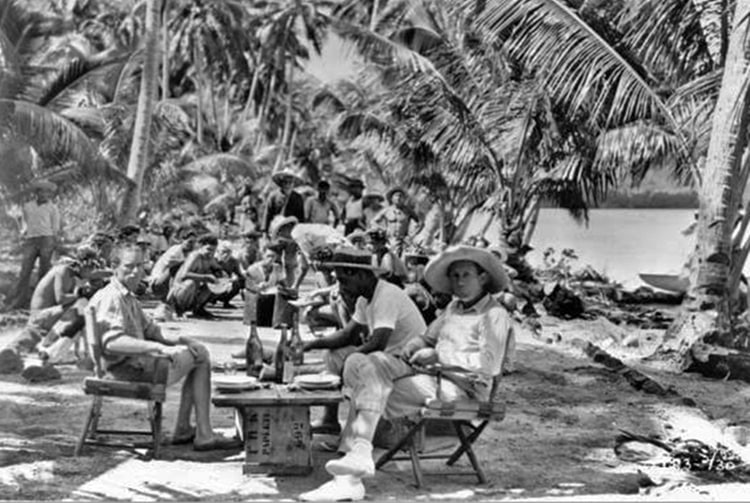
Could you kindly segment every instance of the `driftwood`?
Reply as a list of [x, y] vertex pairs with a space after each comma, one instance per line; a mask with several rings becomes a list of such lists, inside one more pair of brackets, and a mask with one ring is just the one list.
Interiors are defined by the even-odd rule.
[[681, 397], [672, 387], [666, 388], [651, 378], [639, 371], [631, 368], [626, 365], [619, 359], [611, 355], [597, 346], [589, 342], [585, 342], [581, 349], [595, 362], [603, 365], [611, 370], [616, 372], [626, 379], [631, 386], [636, 389], [651, 394], [667, 398], [679, 398], [684, 405], [692, 406], [696, 405], [694, 400], [685, 397]]
[[750, 382], [750, 355], [749, 353], [706, 344], [695, 344], [691, 350], [692, 355], [691, 364], [685, 371], [699, 373], [707, 377], [731, 380], [741, 380], [746, 382]]

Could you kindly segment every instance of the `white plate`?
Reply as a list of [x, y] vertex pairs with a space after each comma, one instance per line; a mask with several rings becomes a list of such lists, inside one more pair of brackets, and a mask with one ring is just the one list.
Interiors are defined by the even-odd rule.
[[301, 386], [306, 387], [328, 387], [340, 385], [340, 377], [332, 374], [322, 373], [317, 374], [304, 374], [295, 377], [294, 381]]
[[222, 375], [213, 377], [213, 383], [218, 387], [243, 387], [257, 385], [259, 381], [255, 377], [243, 375]]

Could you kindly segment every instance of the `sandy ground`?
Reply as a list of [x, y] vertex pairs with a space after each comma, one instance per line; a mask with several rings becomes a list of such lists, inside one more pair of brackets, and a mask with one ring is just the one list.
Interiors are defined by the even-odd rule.
[[[671, 375], [632, 360], [633, 354], [648, 352], [661, 338], [661, 331], [624, 329], [602, 319], [567, 322], [543, 316], [541, 338], [523, 330], [519, 333], [517, 370], [503, 380], [508, 404], [506, 420], [491, 426], [478, 443], [477, 452], [491, 482], [479, 487], [472, 476], [427, 476], [427, 488], [415, 489], [408, 462], [391, 463], [366, 483], [368, 500], [470, 499], [483, 500], [538, 498], [637, 500], [746, 500], [750, 487], [738, 479], [701, 477], [681, 471], [621, 459], [614, 453], [614, 439], [620, 428], [643, 435], [658, 434], [665, 438], [700, 438], [707, 442], [733, 442], [723, 428], [729, 424], [750, 424], [750, 386], [738, 382], [709, 380], [693, 375]], [[25, 383], [17, 376], [0, 376], [0, 499], [216, 500], [289, 500], [329, 479], [322, 465], [334, 455], [315, 449], [313, 475], [301, 477], [242, 476], [238, 453], [196, 453], [188, 447], [166, 447], [162, 460], [148, 462], [129, 452], [90, 446], [79, 459], [71, 456], [90, 401], [81, 391], [81, 381], [88, 374], [72, 365], [63, 365], [63, 381], [34, 385]], [[214, 362], [230, 361], [230, 354], [243, 346], [245, 335], [238, 310], [214, 310], [221, 317], [214, 321], [185, 320], [165, 324], [165, 329], [193, 335], [209, 346]], [[576, 338], [590, 341], [623, 358], [654, 379], [697, 403], [696, 407], [685, 406], [679, 399], [665, 399], [633, 389], [622, 377], [593, 362], [571, 343]], [[109, 404], [104, 413], [120, 425], [145, 425], [146, 410], [140, 403], [123, 401]], [[214, 427], [233, 432], [233, 411], [214, 408], [212, 415]], [[165, 429], [171, 432], [179, 391], [173, 388], [166, 405]], [[429, 437], [427, 450], [447, 445], [446, 437]], [[261, 331], [264, 344], [273, 345], [276, 334], [270, 330]], [[0, 333], [0, 346], [13, 335], [13, 328]], [[440, 471], [441, 465], [427, 462], [424, 468]], [[639, 341], [639, 348], [633, 351], [633, 340]]]

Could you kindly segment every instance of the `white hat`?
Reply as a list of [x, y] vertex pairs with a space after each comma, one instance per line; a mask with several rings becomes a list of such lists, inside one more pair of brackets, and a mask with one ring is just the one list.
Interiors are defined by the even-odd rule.
[[31, 187], [35, 190], [45, 190], [52, 191], [56, 190], [57, 186], [56, 184], [48, 180], [42, 179], [38, 179], [40, 180], [35, 180], [31, 183]]
[[373, 255], [369, 252], [348, 246], [341, 246], [329, 252], [327, 257], [320, 259], [318, 266], [325, 269], [344, 268], [353, 268], [370, 270], [377, 276], [384, 274], [387, 270], [383, 268], [372, 265]]
[[469, 261], [476, 264], [489, 275], [490, 279], [488, 290], [492, 293], [497, 293], [509, 286], [510, 281], [499, 258], [488, 250], [464, 245], [456, 245], [448, 248], [428, 263], [424, 272], [425, 280], [436, 292], [452, 294], [448, 271], [450, 266], [457, 261]]
[[298, 224], [298, 219], [294, 216], [288, 216], [276, 215], [270, 223], [269, 230], [270, 239], [275, 240], [277, 236], [279, 230], [283, 227], [290, 224]]
[[302, 182], [302, 178], [293, 171], [288, 168], [285, 168], [272, 174], [272, 179], [276, 184], [280, 184], [281, 181], [285, 179], [291, 179], [296, 182]]

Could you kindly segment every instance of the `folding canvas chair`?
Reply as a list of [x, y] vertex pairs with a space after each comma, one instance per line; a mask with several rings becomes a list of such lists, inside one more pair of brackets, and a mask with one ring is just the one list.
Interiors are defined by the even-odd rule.
[[[440, 470], [439, 475], [476, 475], [479, 484], [485, 484], [487, 479], [473, 449], [473, 445], [491, 421], [499, 422], [505, 417], [505, 403], [501, 400], [499, 388], [500, 374], [492, 382], [489, 401], [465, 400], [452, 402], [442, 401], [436, 398], [428, 400], [420, 411], [415, 422], [395, 445], [379, 457], [375, 465], [377, 470], [390, 460], [411, 460], [416, 486], [421, 488], [424, 484], [424, 476], [420, 460], [425, 459], [446, 459], [446, 465], [453, 466], [464, 453], [472, 466], [472, 471], [465, 470], [448, 472]], [[459, 442], [451, 452], [429, 454], [419, 452], [419, 438], [424, 435], [425, 422], [429, 421], [449, 421]], [[437, 375], [439, 391], [443, 377], [443, 372], [454, 369], [436, 367], [426, 373]], [[408, 456], [396, 454], [401, 450], [408, 451]]]
[[[169, 359], [165, 356], [156, 356], [156, 366], [153, 382], [134, 382], [107, 378], [101, 362], [102, 354], [101, 334], [98, 333], [95, 321], [95, 313], [93, 307], [89, 306], [84, 310], [86, 340], [94, 366], [94, 376], [85, 378], [83, 385], [84, 393], [94, 397], [81, 435], [74, 451], [74, 456], [80, 455], [84, 444], [110, 446], [134, 449], [140, 447], [151, 447], [153, 459], [159, 458], [161, 439], [162, 405], [166, 398], [166, 388], [169, 364]], [[105, 397], [146, 401], [148, 405], [150, 430], [131, 430], [99, 429], [99, 422]], [[117, 436], [137, 436], [146, 435], [151, 437], [151, 442], [112, 442], [106, 437]]]

